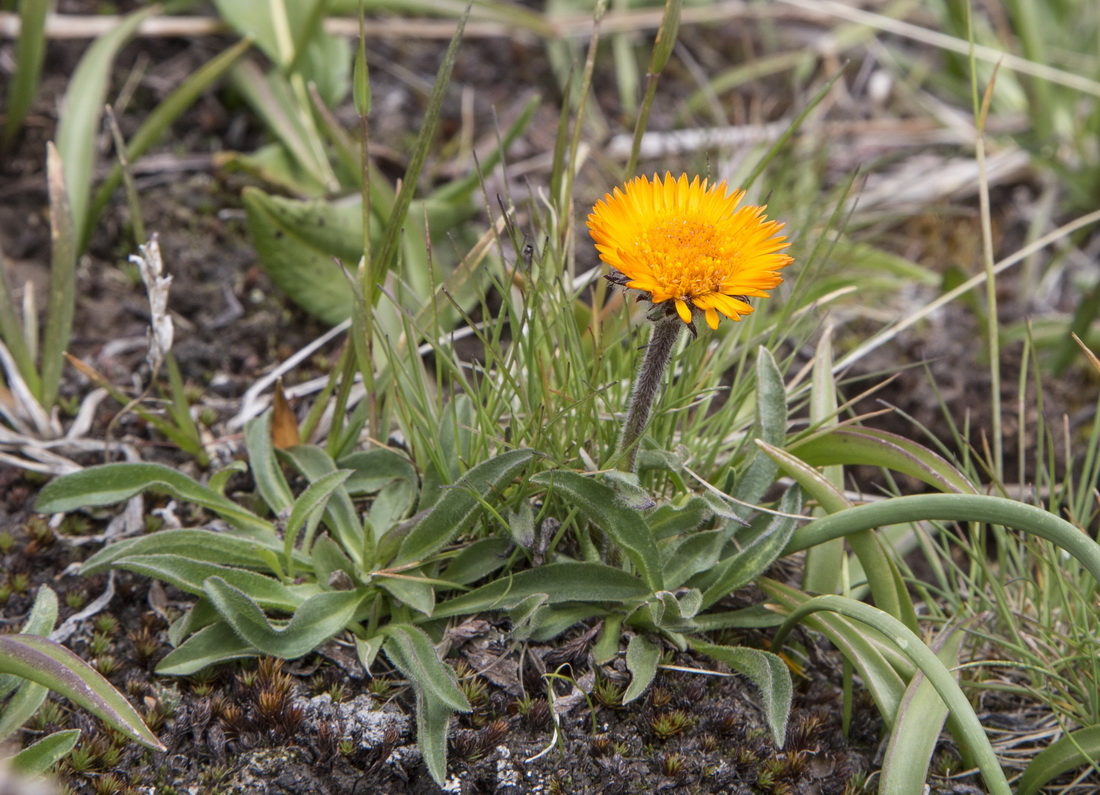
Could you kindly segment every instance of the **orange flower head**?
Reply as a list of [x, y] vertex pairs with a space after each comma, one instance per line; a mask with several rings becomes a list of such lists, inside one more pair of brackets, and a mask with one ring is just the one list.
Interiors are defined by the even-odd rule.
[[747, 297], [769, 297], [768, 291], [783, 282], [778, 270], [794, 260], [782, 252], [789, 244], [786, 237], [778, 236], [784, 224], [766, 219], [764, 206], [737, 207], [744, 195], [743, 189], [729, 193], [725, 181], [711, 187], [697, 176], [689, 182], [686, 173], [675, 179], [668, 171], [663, 179], [655, 174], [652, 181], [641, 175], [597, 202], [586, 222], [602, 260], [613, 269], [608, 279], [645, 293], [654, 305], [671, 300], [681, 320], [691, 327], [694, 310], [702, 311], [710, 328], [717, 329], [720, 313], [735, 321], [752, 312]]

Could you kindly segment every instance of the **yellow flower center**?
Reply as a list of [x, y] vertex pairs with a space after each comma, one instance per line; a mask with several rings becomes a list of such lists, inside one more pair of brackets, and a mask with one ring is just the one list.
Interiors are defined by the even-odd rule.
[[669, 295], [684, 299], [718, 290], [723, 280], [730, 275], [732, 254], [713, 225], [696, 219], [673, 216], [661, 219], [645, 230], [636, 244], [635, 256], [638, 262], [651, 270], [656, 282], [663, 286]]

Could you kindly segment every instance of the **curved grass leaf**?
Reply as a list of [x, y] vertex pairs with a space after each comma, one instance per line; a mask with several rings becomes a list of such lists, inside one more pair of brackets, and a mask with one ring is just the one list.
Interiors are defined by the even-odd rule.
[[1054, 742], [1034, 757], [1017, 783], [1017, 795], [1034, 795], [1040, 791], [1045, 784], [1060, 775], [1082, 765], [1093, 764], [1100, 758], [1100, 725], [1093, 725], [1073, 731]]
[[[815, 615], [806, 619], [806, 625], [828, 638], [855, 667], [887, 726], [892, 728], [905, 691], [905, 679], [897, 671], [898, 666], [887, 657], [884, 652], [868, 633], [857, 628], [841, 616], [825, 615]], [[785, 585], [763, 578], [757, 581], [759, 586], [788, 612], [809, 601], [811, 597]]]
[[70, 650], [46, 638], [34, 635], [0, 635], [0, 673], [14, 675], [34, 682], [58, 693], [91, 712], [113, 728], [146, 747], [156, 750], [166, 750], [124, 697], [104, 678]]
[[780, 657], [769, 652], [751, 648], [714, 645], [694, 638], [690, 643], [693, 649], [707, 655], [749, 678], [756, 686], [763, 697], [762, 708], [773, 739], [777, 747], [783, 747], [791, 705], [793, 690], [789, 669]]
[[538, 474], [532, 478], [532, 483], [547, 486], [564, 496], [571, 507], [575, 507], [587, 518], [606, 532], [630, 559], [634, 564], [647, 584], [655, 591], [663, 588], [663, 578], [657, 546], [642, 513], [623, 504], [614, 490], [605, 484], [577, 472], [557, 470]]
[[[917, 629], [916, 613], [906, 586], [896, 564], [887, 552], [883, 543], [872, 530], [851, 533], [847, 538], [857, 558], [877, 606], [903, 621], [911, 629]], [[758, 440], [757, 445], [779, 465], [786, 474], [794, 478], [807, 494], [816, 501], [827, 513], [835, 513], [853, 506], [835, 485], [813, 466], [783, 450]], [[853, 582], [858, 582], [858, 572], [852, 574]]]
[[84, 507], [109, 505], [120, 502], [147, 491], [166, 494], [176, 499], [201, 506], [222, 517], [239, 529], [260, 538], [273, 538], [274, 532], [271, 524], [177, 470], [157, 464], [145, 463], [114, 463], [91, 467], [53, 480], [41, 490], [34, 509], [45, 514], [69, 511]]
[[977, 494], [977, 490], [962, 473], [936, 453], [917, 443], [895, 434], [868, 428], [828, 428], [790, 445], [786, 450], [812, 466], [847, 465], [868, 465], [889, 468], [912, 476], [943, 492]]
[[393, 563], [399, 565], [424, 559], [443, 548], [471, 526], [481, 511], [483, 501], [493, 500], [493, 495], [502, 491], [508, 482], [522, 471], [535, 456], [534, 450], [521, 449], [502, 453], [472, 468], [444, 493], [427, 514], [406, 536]]
[[813, 598], [795, 609], [780, 628], [774, 639], [774, 647], [780, 649], [789, 631], [806, 616], [819, 611], [835, 612], [873, 628], [892, 641], [925, 675], [949, 710], [959, 730], [955, 739], [965, 753], [972, 753], [988, 790], [995, 795], [1011, 795], [1011, 790], [984, 728], [952, 674], [918, 636], [893, 617], [874, 607], [845, 597], [826, 595]]
[[258, 650], [240, 636], [225, 622], [219, 621], [204, 627], [193, 634], [177, 648], [164, 657], [156, 667], [156, 673], [163, 675], [189, 676], [211, 665], [241, 658], [259, 656]]
[[642, 634], [632, 636], [628, 644], [625, 659], [627, 667], [633, 677], [630, 683], [621, 700], [624, 705], [629, 703], [643, 694], [655, 677], [661, 654], [660, 647]]
[[433, 613], [433, 618], [443, 618], [485, 611], [510, 609], [523, 599], [535, 594], [547, 594], [549, 603], [574, 602], [620, 603], [644, 598], [652, 592], [638, 577], [606, 564], [590, 562], [563, 562], [549, 564], [500, 579], [440, 604]]
[[53, 732], [24, 749], [10, 759], [12, 769], [16, 772], [25, 776], [34, 776], [46, 773], [50, 767], [69, 753], [75, 745], [81, 734], [80, 728]]
[[365, 595], [359, 591], [333, 591], [316, 594], [303, 601], [285, 626], [277, 628], [271, 624], [257, 603], [249, 594], [217, 576], [211, 576], [203, 584], [205, 594], [220, 615], [238, 635], [262, 653], [287, 659], [295, 659], [308, 653], [343, 629], [352, 622]]
[[1070, 523], [1041, 508], [999, 497], [965, 494], [926, 494], [894, 498], [862, 505], [817, 519], [805, 525], [796, 532], [785, 552], [789, 554], [807, 548], [823, 541], [882, 526], [920, 521], [984, 522], [1021, 530], [1052, 542], [1079, 560], [1100, 584], [1100, 544]]

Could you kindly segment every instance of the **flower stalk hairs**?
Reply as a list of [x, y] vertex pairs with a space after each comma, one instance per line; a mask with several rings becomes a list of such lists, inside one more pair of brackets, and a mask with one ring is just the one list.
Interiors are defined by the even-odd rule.
[[778, 271], [793, 260], [782, 251], [788, 247], [787, 237], [778, 236], [784, 224], [766, 219], [764, 206], [739, 206], [744, 190], [728, 191], [725, 181], [713, 186], [697, 176], [689, 182], [686, 173], [675, 179], [668, 171], [663, 178], [639, 176], [597, 202], [586, 222], [601, 258], [612, 270], [604, 277], [615, 284], [641, 292], [638, 298], [654, 306], [648, 317], [653, 323], [651, 337], [634, 385], [634, 391], [619, 442], [618, 457], [627, 472], [636, 470], [638, 446], [682, 328], [686, 327], [696, 337], [695, 316], [701, 312], [709, 327], [716, 330], [721, 314], [736, 322], [753, 311], [748, 297], [769, 297], [768, 291], [783, 281]]

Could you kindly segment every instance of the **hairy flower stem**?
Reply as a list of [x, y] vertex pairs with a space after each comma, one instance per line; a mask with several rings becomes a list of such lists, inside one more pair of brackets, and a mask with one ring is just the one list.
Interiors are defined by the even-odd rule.
[[631, 401], [618, 446], [618, 455], [623, 471], [636, 472], [639, 443], [648, 422], [653, 405], [660, 391], [663, 379], [681, 330], [685, 325], [677, 315], [657, 320], [653, 326], [650, 340], [645, 350], [645, 355], [636, 377]]

